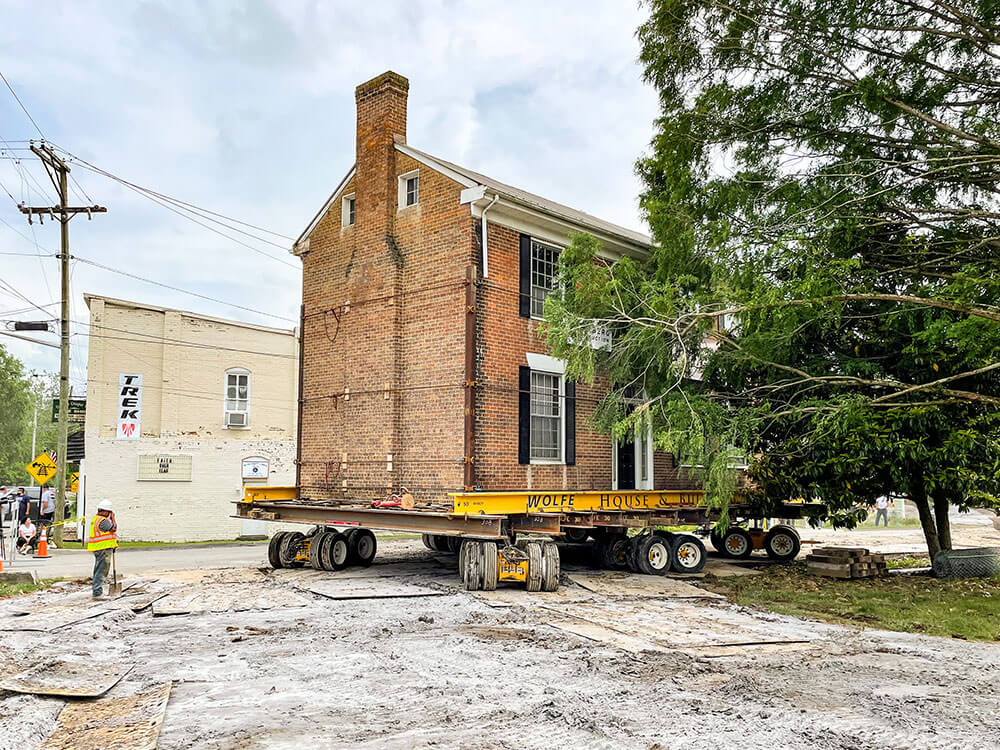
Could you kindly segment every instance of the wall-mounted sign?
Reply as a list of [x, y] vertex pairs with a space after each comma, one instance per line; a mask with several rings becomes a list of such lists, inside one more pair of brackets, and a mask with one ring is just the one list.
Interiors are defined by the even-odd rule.
[[117, 438], [123, 440], [138, 440], [140, 436], [141, 406], [142, 394], [142, 375], [121, 373], [119, 379], [118, 400], [117, 404], [118, 408], [116, 421], [117, 427]]
[[242, 479], [266, 479], [269, 474], [269, 463], [268, 459], [261, 457], [249, 457], [242, 460]]
[[138, 456], [138, 464], [137, 481], [192, 481], [192, 455], [177, 455], [149, 454]]
[[[75, 399], [69, 398], [68, 421], [72, 423], [84, 423], [86, 411], [86, 399]], [[58, 422], [60, 407], [60, 403], [59, 399], [54, 399], [52, 409], [52, 423]]]

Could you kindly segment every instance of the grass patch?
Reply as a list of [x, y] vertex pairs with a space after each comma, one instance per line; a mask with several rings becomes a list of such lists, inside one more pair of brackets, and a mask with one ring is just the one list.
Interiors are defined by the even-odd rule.
[[890, 558], [886, 558], [885, 562], [888, 568], [893, 569], [903, 569], [927, 567], [931, 567], [931, 562], [929, 556], [906, 556], [908, 557]]
[[50, 579], [43, 579], [36, 583], [18, 583], [0, 582], [0, 599], [27, 594], [33, 593], [40, 590], [46, 589], [56, 582], [63, 579], [57, 578], [52, 578]]
[[804, 564], [772, 566], [762, 575], [717, 579], [711, 587], [741, 605], [761, 607], [779, 613], [843, 624], [979, 641], [1000, 641], [1000, 578], [960, 579], [936, 579], [929, 576], [913, 575], [851, 580], [827, 579], [806, 574]]

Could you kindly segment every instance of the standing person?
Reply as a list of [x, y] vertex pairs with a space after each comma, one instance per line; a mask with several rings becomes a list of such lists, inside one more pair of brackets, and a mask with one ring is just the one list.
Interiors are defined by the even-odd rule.
[[890, 502], [887, 496], [882, 496], [876, 499], [876, 511], [875, 526], [878, 526], [880, 517], [883, 521], [883, 525], [887, 528], [888, 524], [888, 506]]
[[30, 499], [23, 489], [25, 488], [18, 488], [16, 498], [19, 504], [19, 519], [22, 521], [28, 517], [29, 513], [29, 507]]
[[117, 537], [117, 525], [110, 501], [105, 500], [100, 502], [97, 507], [97, 512], [90, 522], [87, 546], [94, 554], [95, 560], [92, 584], [92, 595], [95, 599], [103, 596], [103, 582], [109, 566], [109, 561], [114, 549], [118, 548]]
[[30, 517], [25, 517], [20, 525], [18, 529], [18, 535], [16, 544], [17, 550], [23, 554], [27, 554], [33, 552], [37, 541], [37, 528], [32, 522]]
[[39, 514], [40, 525], [50, 527], [54, 517], [56, 498], [56, 494], [53, 489], [48, 488], [43, 491], [40, 501]]

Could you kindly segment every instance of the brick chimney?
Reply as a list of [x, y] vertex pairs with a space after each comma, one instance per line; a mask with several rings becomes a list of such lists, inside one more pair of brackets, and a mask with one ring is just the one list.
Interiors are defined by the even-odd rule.
[[357, 124], [356, 141], [356, 174], [358, 223], [365, 231], [381, 237], [392, 230], [395, 214], [396, 192], [394, 140], [405, 142], [407, 106], [408, 80], [395, 72], [388, 71], [356, 87]]

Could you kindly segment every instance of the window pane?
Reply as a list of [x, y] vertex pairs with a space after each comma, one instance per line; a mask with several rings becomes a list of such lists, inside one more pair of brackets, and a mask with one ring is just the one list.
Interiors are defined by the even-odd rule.
[[226, 395], [229, 399], [236, 398], [237, 394], [237, 386], [233, 385], [228, 385]]
[[233, 374], [229, 374], [227, 380], [227, 384], [231, 386], [235, 386], [237, 382], [237, 375]]
[[417, 204], [418, 200], [418, 177], [412, 177], [406, 179], [406, 206]]
[[561, 405], [560, 394], [561, 376], [552, 374], [531, 372], [530, 408], [530, 458], [557, 460], [561, 458], [562, 435]]
[[559, 249], [533, 241], [531, 245], [531, 314], [535, 317], [542, 317], [545, 298], [554, 285]]
[[348, 223], [352, 225], [355, 224], [356, 211], [355, 206], [355, 199], [348, 199], [349, 217], [349, 221]]

